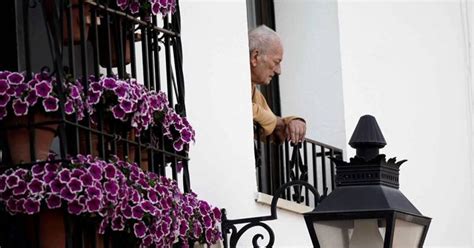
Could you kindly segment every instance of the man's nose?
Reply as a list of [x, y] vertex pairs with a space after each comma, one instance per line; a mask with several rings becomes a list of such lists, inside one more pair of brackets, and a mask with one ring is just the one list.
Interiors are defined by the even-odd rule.
[[276, 73], [274, 74], [280, 75], [281, 73], [281, 69], [280, 65], [277, 65], [274, 71]]

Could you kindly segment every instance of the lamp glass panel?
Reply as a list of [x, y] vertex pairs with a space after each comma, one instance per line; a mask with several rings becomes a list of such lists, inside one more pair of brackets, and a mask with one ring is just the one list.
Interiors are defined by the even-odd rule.
[[330, 248], [334, 247], [347, 248], [383, 248], [383, 244], [385, 235], [385, 219], [352, 219], [350, 220], [324, 221], [315, 221], [314, 226], [319, 243], [322, 248]]
[[393, 248], [413, 248], [418, 247], [421, 240], [424, 229], [424, 226], [419, 224], [414, 223], [405, 221], [400, 219], [396, 219], [395, 224], [393, 243]]

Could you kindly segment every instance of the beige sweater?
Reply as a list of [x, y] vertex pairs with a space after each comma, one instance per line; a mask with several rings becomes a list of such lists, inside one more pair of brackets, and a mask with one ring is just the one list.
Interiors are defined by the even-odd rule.
[[[262, 127], [264, 136], [267, 136], [273, 133], [277, 123], [277, 117], [272, 111], [268, 105], [266, 100], [260, 91], [253, 85], [252, 88], [252, 99], [253, 117], [253, 121], [258, 123]], [[304, 119], [294, 116], [290, 116], [282, 118], [286, 126], [290, 121], [296, 119], [300, 119], [304, 121]]]

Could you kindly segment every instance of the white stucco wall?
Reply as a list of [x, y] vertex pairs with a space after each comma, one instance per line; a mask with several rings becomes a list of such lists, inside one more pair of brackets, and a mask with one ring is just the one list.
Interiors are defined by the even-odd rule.
[[467, 1], [387, 1], [381, 2], [339, 1], [339, 13], [346, 127], [349, 139], [360, 115], [371, 114], [376, 117], [388, 143], [382, 152], [409, 161], [401, 167], [401, 190], [423, 214], [433, 218], [426, 242], [426, 247], [473, 247], [473, 229], [472, 160], [473, 156], [472, 143], [472, 79], [470, 75], [468, 51], [466, 43], [466, 21], [462, 14], [462, 6]]
[[[186, 99], [188, 115], [197, 132], [197, 142], [191, 149], [190, 171], [192, 188], [202, 198], [227, 209], [229, 218], [253, 217], [270, 214], [270, 207], [255, 203], [254, 198], [257, 191], [255, 172], [253, 144], [252, 117], [250, 101], [250, 77], [248, 55], [246, 0], [210, 1], [184, 0], [180, 1], [181, 7], [184, 68], [186, 83]], [[301, 216], [280, 210], [278, 220], [267, 222], [273, 229], [276, 237], [275, 247], [311, 247], [311, 242]], [[247, 235], [240, 243], [239, 247], [251, 247], [251, 235]], [[259, 245], [266, 245], [265, 240]]]
[[346, 146], [342, 86], [341, 63], [340, 58], [338, 21], [336, 0], [274, 0], [275, 8], [276, 30], [281, 36], [284, 47], [284, 58], [282, 64], [282, 73], [280, 77], [281, 106], [283, 115], [296, 115], [304, 117], [307, 122], [307, 137], [341, 148]]

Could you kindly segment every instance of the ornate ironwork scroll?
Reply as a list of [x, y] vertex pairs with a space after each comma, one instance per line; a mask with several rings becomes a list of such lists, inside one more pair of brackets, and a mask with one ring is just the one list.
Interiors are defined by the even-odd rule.
[[[225, 209], [222, 210], [223, 214], [222, 225], [222, 233], [224, 241], [224, 247], [228, 247], [235, 248], [240, 239], [245, 232], [255, 227], [262, 227], [266, 231], [269, 238], [268, 243], [262, 247], [273, 247], [275, 236], [271, 227], [263, 222], [277, 219], [277, 204], [281, 194], [287, 189], [293, 187], [297, 187], [300, 192], [302, 187], [306, 187], [310, 191], [311, 191], [316, 199], [315, 203], [319, 203], [319, 194], [316, 189], [316, 188], [307, 182], [298, 180], [283, 184], [276, 192], [273, 196], [271, 204], [271, 211], [270, 215], [256, 217], [237, 219], [227, 219], [227, 217]], [[253, 247], [260, 247], [257, 242], [263, 239], [265, 235], [258, 233], [253, 236], [252, 241]], [[238, 229], [236, 225], [245, 225], [239, 229]], [[227, 237], [229, 233], [231, 237]]]

